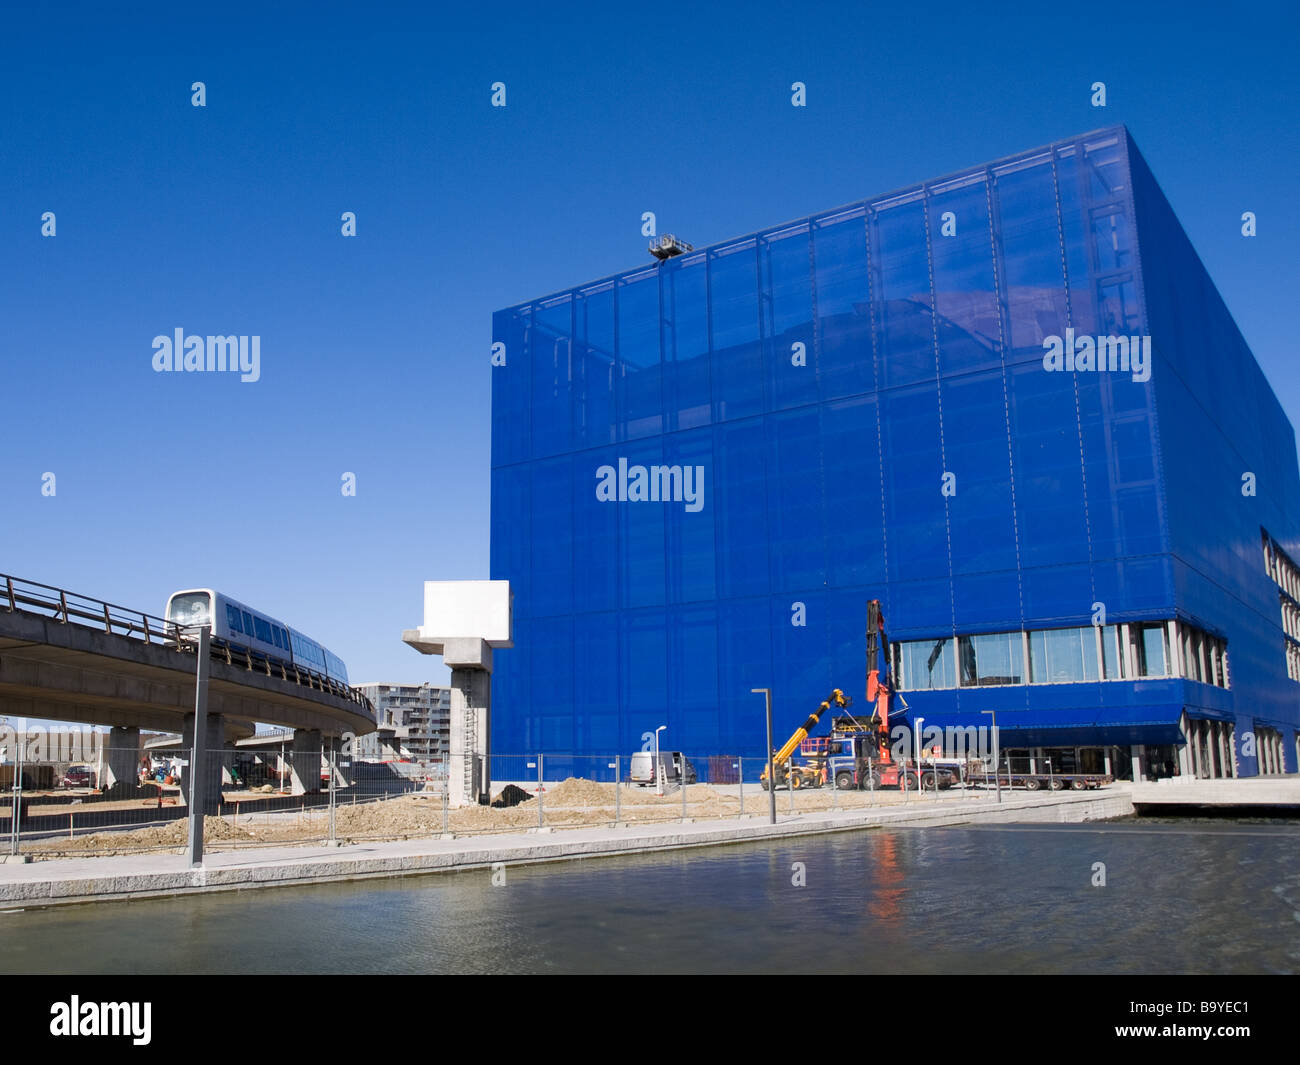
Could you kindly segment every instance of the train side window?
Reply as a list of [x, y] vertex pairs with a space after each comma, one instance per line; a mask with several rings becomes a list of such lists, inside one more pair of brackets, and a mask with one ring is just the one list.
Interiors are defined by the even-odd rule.
[[241, 623], [239, 610], [230, 604], [226, 604], [227, 625], [232, 632], [243, 634], [243, 629]]
[[254, 635], [254, 627], [252, 615], [246, 611], [242, 611], [243, 625], [243, 632], [250, 637]]
[[272, 626], [272, 633], [273, 641], [278, 649], [283, 649], [283, 642], [281, 636], [280, 630], [278, 626]]
[[272, 643], [271, 627], [264, 619], [254, 616], [254, 624], [257, 638], [266, 643]]

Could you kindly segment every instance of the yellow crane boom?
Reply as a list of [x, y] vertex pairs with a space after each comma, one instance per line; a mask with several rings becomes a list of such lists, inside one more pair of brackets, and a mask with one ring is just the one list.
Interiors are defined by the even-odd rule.
[[847, 708], [851, 702], [840, 689], [835, 689], [827, 699], [817, 708], [774, 756], [774, 765], [783, 765], [790, 757], [798, 746], [817, 726], [822, 715], [833, 706], [840, 708]]

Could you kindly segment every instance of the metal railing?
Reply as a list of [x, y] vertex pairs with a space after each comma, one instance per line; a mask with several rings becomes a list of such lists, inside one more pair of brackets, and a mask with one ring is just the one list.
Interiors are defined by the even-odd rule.
[[[163, 618], [55, 587], [1, 573], [3, 596], [0, 604], [10, 612], [21, 612], [66, 624], [76, 624], [188, 654], [195, 653], [196, 643], [190, 636], [198, 627], [181, 625]], [[374, 720], [374, 706], [365, 695], [350, 686], [317, 671], [246, 648], [232, 645], [223, 639], [212, 638], [211, 655], [214, 660], [330, 694], [356, 704]]]

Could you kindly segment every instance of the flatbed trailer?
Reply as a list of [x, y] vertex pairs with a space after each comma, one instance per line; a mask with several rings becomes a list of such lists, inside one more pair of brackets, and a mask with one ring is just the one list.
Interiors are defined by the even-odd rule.
[[1022, 788], [1029, 791], [1044, 790], [1087, 790], [1099, 788], [1113, 783], [1113, 776], [1101, 774], [1061, 773], [1008, 773], [1004, 771], [999, 773], [977, 774], [968, 775], [966, 783], [991, 787]]

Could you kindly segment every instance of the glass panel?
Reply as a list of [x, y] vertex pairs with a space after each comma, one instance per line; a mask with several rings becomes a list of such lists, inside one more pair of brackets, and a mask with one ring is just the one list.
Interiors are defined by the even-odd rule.
[[986, 183], [982, 174], [977, 179], [933, 191], [929, 201], [929, 208], [940, 370], [944, 375], [1001, 366], [1000, 328]]
[[493, 314], [493, 342], [505, 344], [506, 364], [492, 367], [492, 461], [494, 465], [504, 465], [528, 458], [530, 414], [529, 409], [529, 366], [528, 337], [531, 312], [527, 307]]
[[1140, 335], [1140, 313], [1135, 283], [1131, 281], [1122, 281], [1099, 286], [1099, 302], [1100, 332], [1105, 335]]
[[1011, 442], [1015, 467], [1016, 503], [1021, 565], [1026, 566], [1089, 562], [1088, 521], [1079, 444], [1078, 418], [1071, 376], [1063, 373], [1044, 373], [1040, 362], [1015, 365], [1008, 377], [1011, 409]]
[[871, 212], [871, 256], [876, 278], [877, 344], [885, 386], [895, 386], [934, 378], [937, 373], [931, 305], [931, 291], [926, 242], [926, 221], [923, 202], [918, 199]]
[[1098, 679], [1094, 631], [1090, 628], [1047, 630], [1030, 633], [1031, 674], [1034, 683], [1071, 683]]
[[1146, 667], [1146, 676], [1166, 676], [1165, 633], [1163, 624], [1153, 625], [1143, 625], [1141, 630], [1144, 656]]
[[766, 418], [765, 432], [768, 442], [767, 487], [769, 497], [767, 538], [769, 543], [773, 591], [792, 591], [819, 587], [825, 584], [826, 564], [825, 538], [823, 534], [823, 484], [816, 472], [821, 466], [819, 412], [812, 406], [803, 410], [783, 412]]
[[[571, 612], [574, 586], [573, 571], [573, 479], [570, 473], [570, 460], [563, 458], [534, 464], [531, 497], [532, 509], [531, 520], [533, 529], [545, 530], [545, 534], [534, 537], [531, 547], [531, 590], [536, 601], [544, 605], [548, 615]], [[602, 504], [616, 508], [622, 504]], [[594, 471], [590, 483], [595, 485]]]
[[[764, 358], [769, 374], [770, 409], [783, 409], [815, 401], [817, 397], [816, 364], [816, 347], [813, 333], [811, 259], [809, 232], [806, 225], [794, 230], [764, 237], [760, 247], [760, 261], [762, 269], [762, 321], [765, 346]], [[794, 348], [802, 344], [802, 355]]]
[[1023, 655], [1021, 645], [1021, 634], [1017, 632], [965, 637], [959, 637], [960, 669], [960, 683], [964, 686], [974, 686], [1018, 684], [1023, 682]]
[[[666, 509], [680, 505], [637, 501], [618, 505], [620, 525], [621, 567], [620, 590], [624, 607], [658, 606], [666, 601], [666, 556], [665, 541]], [[629, 470], [635, 465], [650, 467], [664, 464], [661, 438], [629, 447], [626, 456]]]
[[715, 470], [706, 509], [713, 509], [719, 551], [717, 557], [718, 595], [724, 598], [768, 593], [769, 589], [769, 564], [767, 538], [754, 532], [767, 526], [767, 498], [764, 427], [759, 420], [714, 427]]
[[669, 429], [686, 429], [709, 424], [711, 393], [709, 349], [708, 290], [707, 260], [702, 254], [672, 260], [662, 268], [665, 300], [664, 347], [665, 401], [668, 407]]
[[[883, 438], [882, 464], [885, 496], [888, 576], [893, 580], [910, 580], [951, 577], [944, 538], [935, 539], [935, 529], [945, 529], [947, 519], [946, 498], [941, 492], [943, 470], [938, 393], [934, 384], [880, 392], [880, 422]], [[869, 480], [861, 489], [869, 493], [875, 488]]]
[[1105, 679], [1122, 679], [1124, 675], [1124, 663], [1122, 657], [1119, 653], [1119, 627], [1115, 625], [1108, 625], [1103, 628], [1102, 637]]
[[763, 371], [759, 340], [758, 276], [755, 241], [751, 241], [712, 253], [709, 262], [712, 358], [712, 375], [714, 383], [715, 420], [730, 420], [760, 413], [763, 408]]
[[666, 507], [667, 535], [667, 576], [669, 600], [675, 602], [715, 599], [716, 547], [714, 521], [715, 509], [712, 505], [712, 432], [706, 428], [692, 432], [675, 434], [667, 439], [667, 459], [670, 465], [697, 469], [696, 483], [699, 507], [694, 510], [688, 509], [696, 504], [686, 503]]
[[572, 362], [572, 299], [567, 295], [534, 306], [534, 325], [529, 338], [528, 364], [531, 370], [531, 412], [532, 452], [533, 456], [554, 454], [569, 449], [571, 441], [570, 431], [573, 369]]
[[575, 304], [575, 364], [574, 401], [572, 410], [574, 443], [578, 446], [597, 446], [615, 442], [615, 330], [614, 291], [612, 283], [579, 292]]
[[[572, 570], [573, 596], [572, 609], [577, 612], [614, 610], [618, 605], [620, 507], [630, 505], [603, 501], [596, 496], [597, 471], [602, 465], [618, 469], [619, 453], [613, 449], [579, 453], [572, 458], [570, 481], [578, 489], [574, 492], [572, 557], [579, 562]], [[516, 614], [525, 605], [546, 613], [554, 613], [556, 608], [546, 602], [534, 603], [534, 596], [514, 590]], [[544, 557], [554, 549], [543, 545], [542, 552]], [[530, 496], [526, 494], [523, 498], [525, 506]], [[563, 567], [563, 558], [554, 563]], [[510, 540], [524, 539], [515, 534]]]
[[1045, 635], [1041, 630], [1028, 633], [1029, 653], [1029, 668], [1030, 682], [1037, 684], [1050, 682], [1050, 674], [1047, 662], [1047, 656], [1045, 642]]
[[1078, 630], [1082, 647], [1083, 663], [1083, 679], [1087, 681], [1094, 681], [1099, 679], [1095, 634], [1093, 628], [1084, 628]]
[[879, 429], [874, 395], [825, 404], [822, 408], [821, 447], [825, 469], [826, 530], [830, 587], [870, 586], [884, 580], [884, 540], [880, 485]]
[[1089, 183], [1089, 192], [1093, 200], [1107, 200], [1118, 196], [1125, 192], [1127, 187], [1127, 171], [1124, 154], [1118, 136], [1109, 136], [1101, 140], [1088, 144], [1084, 151], [1085, 170]]
[[1016, 355], [1041, 361], [1043, 351], [1042, 342], [1046, 336], [1061, 335], [1067, 317], [1054, 177], [1050, 157], [1044, 155], [1026, 164], [1020, 163], [996, 174], [995, 183], [1000, 239], [1002, 275], [1007, 309], [1010, 345]]
[[959, 505], [950, 508], [949, 523], [953, 573], [962, 575], [998, 571], [1016, 572], [1017, 544], [1003, 375], [997, 370], [945, 379], [940, 386], [947, 468], [956, 473]]
[[1065, 244], [1065, 258], [1069, 297], [1070, 323], [1079, 335], [1095, 335], [1097, 314], [1092, 261], [1092, 245], [1089, 229], [1086, 183], [1079, 162], [1079, 153], [1075, 147], [1060, 150], [1056, 159], [1057, 189], [1060, 200], [1061, 223]]
[[617, 409], [620, 430], [618, 439], [632, 439], [658, 434], [663, 430], [663, 399], [661, 389], [660, 310], [659, 275], [657, 267], [619, 285], [617, 294], [618, 322]]
[[820, 378], [822, 399], [831, 399], [869, 392], [875, 385], [870, 318], [870, 291], [865, 218], [862, 212], [852, 212], [816, 222], [813, 233], [813, 245], [816, 267], [816, 301], [818, 337], [817, 371]]
[[1098, 265], [1101, 272], [1108, 272], [1131, 267], [1133, 263], [1131, 235], [1127, 220], [1122, 210], [1108, 209], [1095, 215], [1092, 224], [1094, 246], [1096, 251]]
[[906, 690], [924, 690], [956, 687], [956, 677], [954, 647], [955, 641], [951, 638], [930, 641], [910, 641], [900, 644], [902, 673], [900, 687]]

